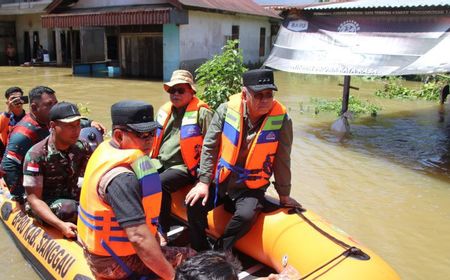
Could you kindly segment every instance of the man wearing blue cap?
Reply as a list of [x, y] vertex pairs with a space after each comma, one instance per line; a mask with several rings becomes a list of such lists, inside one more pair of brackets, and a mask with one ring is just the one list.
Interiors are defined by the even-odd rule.
[[83, 176], [86, 165], [91, 154], [91, 149], [87, 143], [79, 139], [81, 116], [76, 105], [66, 102], [61, 102], [53, 106], [49, 113], [51, 135], [33, 146], [27, 153], [25, 157], [23, 173], [23, 185], [27, 194], [27, 201], [31, 207], [32, 213], [42, 220], [58, 229], [68, 238], [75, 237], [79, 191], [78, 180]]
[[243, 87], [241, 93], [231, 96], [228, 102], [218, 108], [209, 127], [203, 143], [199, 172], [199, 183], [186, 195], [186, 203], [190, 205], [187, 211], [197, 211], [202, 218], [197, 220], [193, 228], [198, 239], [195, 249], [200, 250], [208, 249], [205, 231], [207, 224], [206, 216], [209, 209], [217, 205], [223, 197], [228, 196], [231, 200], [235, 211], [220, 240], [219, 249], [231, 250], [236, 241], [249, 231], [263, 207], [265, 191], [270, 184], [270, 179], [273, 173], [275, 179], [274, 186], [279, 196], [281, 204], [287, 206], [300, 206], [297, 202], [289, 196], [291, 187], [290, 156], [292, 141], [292, 123], [283, 105], [274, 98], [274, 92], [277, 88], [274, 83], [273, 71], [265, 69], [249, 70], [243, 74]]

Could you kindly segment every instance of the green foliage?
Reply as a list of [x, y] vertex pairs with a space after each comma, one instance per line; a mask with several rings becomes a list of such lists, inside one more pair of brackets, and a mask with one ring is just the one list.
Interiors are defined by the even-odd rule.
[[88, 106], [90, 104], [88, 103], [83, 103], [79, 102], [81, 103], [77, 103], [77, 106], [81, 115], [83, 116], [87, 116], [89, 115], [91, 111]]
[[449, 84], [450, 82], [450, 75], [446, 74], [448, 75], [441, 74], [437, 74], [436, 77], [436, 79], [440, 81], [445, 84]]
[[242, 83], [242, 74], [248, 69], [244, 66], [243, 61], [242, 50], [238, 48], [239, 40], [229, 40], [223, 48], [223, 53], [215, 56], [203, 64], [195, 71], [197, 74], [197, 84], [204, 88], [203, 92], [198, 92], [198, 96], [207, 103], [215, 110], [221, 104], [227, 101], [229, 96], [241, 91]]
[[[349, 96], [349, 105], [348, 110], [354, 114], [355, 116], [360, 115], [367, 115], [376, 116], [382, 108], [371, 103], [367, 101], [363, 101], [353, 96]], [[342, 98], [335, 100], [329, 100], [318, 98], [312, 98], [311, 101], [315, 108], [315, 114], [319, 114], [321, 111], [328, 112], [334, 112], [338, 115], [340, 115], [342, 106]]]
[[383, 88], [376, 91], [375, 95], [379, 97], [393, 99], [402, 99], [415, 100], [419, 99], [424, 100], [435, 101], [439, 100], [439, 93], [442, 88], [448, 81], [448, 77], [441, 75], [436, 77], [434, 80], [424, 84], [418, 89], [411, 89], [404, 86], [402, 84], [403, 79], [400, 77], [389, 77], [385, 80], [385, 84]]
[[417, 99], [421, 99], [433, 101], [435, 100], [439, 100], [439, 95], [440, 91], [444, 85], [444, 84], [438, 81], [436, 82], [432, 82], [426, 83], [421, 86], [420, 90], [415, 91]]
[[402, 78], [398, 77], [390, 76], [385, 80], [385, 83], [383, 89], [378, 89], [380, 90], [375, 91], [375, 95], [379, 97], [387, 98], [391, 99], [396, 98], [402, 99], [400, 98], [407, 98], [413, 95], [412, 94], [413, 90], [410, 89], [403, 86], [401, 82], [402, 82]]

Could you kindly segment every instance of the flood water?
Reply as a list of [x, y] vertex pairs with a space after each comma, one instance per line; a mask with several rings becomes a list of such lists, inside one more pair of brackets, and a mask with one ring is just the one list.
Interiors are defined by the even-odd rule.
[[[320, 113], [316, 116], [310, 102], [310, 97], [338, 98], [341, 94], [342, 77], [302, 75], [276, 72], [275, 79], [280, 91], [275, 95], [288, 109], [294, 124], [294, 143], [292, 155], [293, 184], [292, 195], [305, 207], [319, 214], [370, 248], [391, 264], [403, 279], [448, 279], [450, 271], [450, 105], [446, 105], [445, 112], [439, 113], [439, 107], [435, 102], [387, 100], [377, 98], [373, 94], [374, 90], [382, 86], [381, 82], [353, 78], [352, 85], [361, 88], [351, 94], [381, 105], [383, 109], [376, 118], [362, 116], [351, 121], [351, 136], [341, 139], [330, 131], [330, 126], [337, 117], [331, 113]], [[169, 99], [163, 91], [161, 81], [152, 81], [71, 77], [71, 69], [42, 68], [0, 67], [0, 88], [2, 92], [9, 86], [20, 86], [27, 92], [36, 85], [47, 85], [55, 89], [59, 101], [83, 102], [91, 111], [89, 117], [102, 122], [110, 128], [109, 106], [117, 101], [125, 99], [137, 99], [150, 102], [157, 108]], [[20, 254], [2, 228], [0, 232], [0, 263], [2, 279], [37, 279], [36, 275]], [[414, 88], [418, 85], [410, 82]]]

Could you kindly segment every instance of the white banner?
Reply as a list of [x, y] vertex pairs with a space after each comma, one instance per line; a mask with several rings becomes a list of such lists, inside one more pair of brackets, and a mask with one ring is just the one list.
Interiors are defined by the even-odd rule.
[[395, 75], [424, 74], [450, 72], [450, 16], [420, 15], [388, 15], [384, 16], [315, 16], [285, 21], [281, 27], [275, 44], [265, 64], [266, 66], [284, 71], [313, 74], [342, 75]]

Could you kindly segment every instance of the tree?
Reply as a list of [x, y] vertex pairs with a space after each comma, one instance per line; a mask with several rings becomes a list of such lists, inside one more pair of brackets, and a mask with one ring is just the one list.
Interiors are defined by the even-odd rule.
[[203, 64], [195, 71], [197, 75], [197, 84], [204, 88], [203, 92], [199, 92], [199, 97], [207, 103], [214, 111], [221, 104], [227, 101], [229, 96], [241, 91], [242, 83], [242, 75], [247, 69], [243, 63], [242, 49], [238, 48], [239, 40], [229, 40], [222, 49], [223, 53], [215, 56]]

